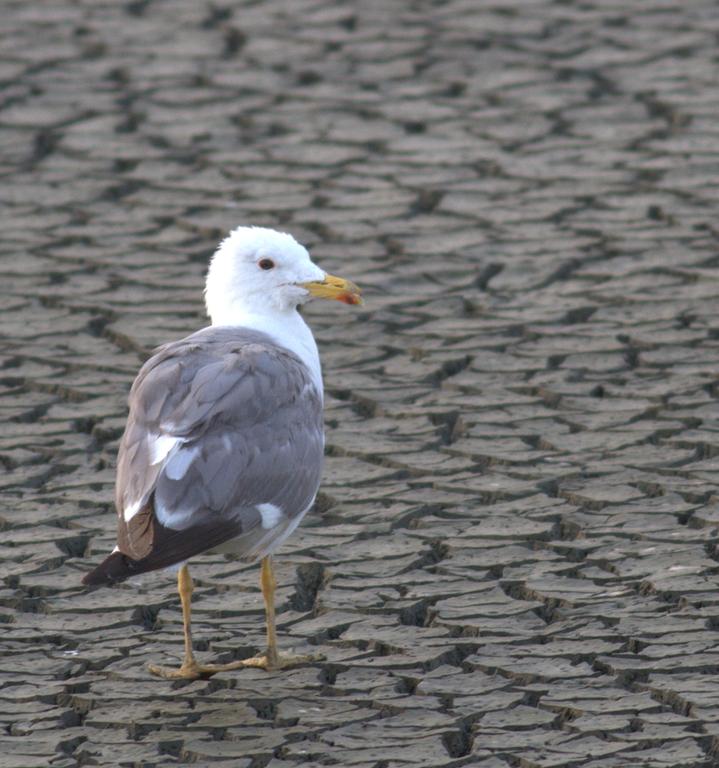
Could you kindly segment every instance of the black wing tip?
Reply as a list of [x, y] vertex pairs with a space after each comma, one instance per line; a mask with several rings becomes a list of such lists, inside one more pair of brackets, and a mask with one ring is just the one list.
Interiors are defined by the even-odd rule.
[[127, 578], [133, 574], [132, 561], [120, 552], [116, 551], [110, 555], [98, 566], [83, 577], [82, 584], [89, 586], [103, 586], [115, 584]]

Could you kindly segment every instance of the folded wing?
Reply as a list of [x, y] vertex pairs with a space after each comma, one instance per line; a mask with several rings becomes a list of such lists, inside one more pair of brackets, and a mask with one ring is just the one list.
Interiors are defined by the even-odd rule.
[[233, 539], [233, 550], [248, 557], [265, 554], [294, 527], [313, 502], [320, 482], [323, 450], [322, 397], [301, 360], [263, 333], [240, 329], [209, 328], [160, 348], [140, 371], [129, 396], [130, 413], [119, 451], [116, 496], [118, 515], [118, 550], [86, 578], [87, 584], [116, 581], [136, 573], [167, 566]]

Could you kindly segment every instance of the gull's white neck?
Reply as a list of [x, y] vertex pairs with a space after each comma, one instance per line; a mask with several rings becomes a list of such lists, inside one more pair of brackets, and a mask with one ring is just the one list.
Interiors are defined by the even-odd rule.
[[231, 314], [225, 313], [212, 317], [212, 326], [236, 326], [253, 329], [267, 334], [278, 344], [288, 349], [300, 358], [309, 369], [312, 379], [321, 397], [323, 396], [323, 386], [320, 360], [317, 346], [311, 330], [295, 308], [280, 310], [273, 308], [265, 312], [252, 311], [234, 308]]

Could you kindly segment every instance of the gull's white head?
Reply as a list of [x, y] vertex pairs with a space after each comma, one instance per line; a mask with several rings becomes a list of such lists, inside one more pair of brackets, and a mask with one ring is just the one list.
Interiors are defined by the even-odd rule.
[[291, 311], [314, 296], [337, 299], [351, 304], [360, 303], [359, 291], [352, 283], [329, 275], [312, 262], [307, 250], [288, 234], [261, 227], [238, 227], [221, 242], [210, 263], [205, 292], [207, 310], [214, 325], [234, 324], [237, 319], [247, 314], [273, 314]]

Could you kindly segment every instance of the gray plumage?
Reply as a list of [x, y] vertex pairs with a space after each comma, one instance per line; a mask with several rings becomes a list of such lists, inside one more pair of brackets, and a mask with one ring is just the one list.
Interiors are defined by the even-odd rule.
[[119, 451], [116, 496], [119, 550], [85, 578], [86, 583], [104, 583], [180, 562], [197, 553], [231, 541], [231, 550], [242, 556], [257, 557], [272, 551], [294, 528], [311, 505], [319, 487], [323, 452], [322, 398], [305, 364], [293, 353], [273, 342], [267, 334], [242, 328], [211, 327], [159, 348], [138, 374], [129, 397], [130, 413]]

